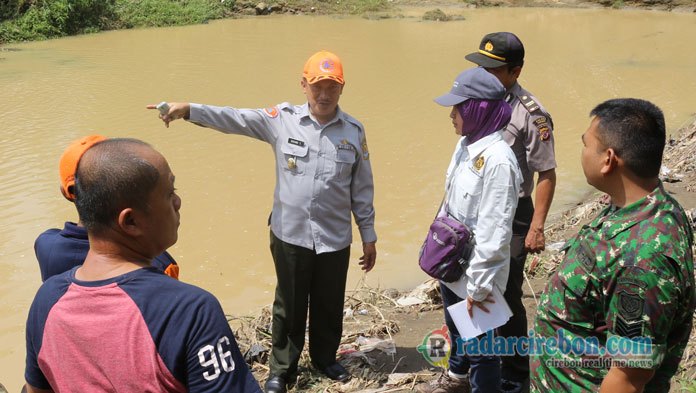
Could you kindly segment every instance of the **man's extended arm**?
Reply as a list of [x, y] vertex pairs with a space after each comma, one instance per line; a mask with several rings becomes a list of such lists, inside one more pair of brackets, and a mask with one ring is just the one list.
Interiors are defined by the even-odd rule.
[[535, 209], [531, 224], [525, 242], [525, 247], [532, 253], [539, 253], [545, 249], [545, 243], [544, 226], [554, 195], [556, 183], [556, 177], [555, 168], [550, 170], [539, 172], [536, 189], [535, 205]]
[[[169, 104], [170, 108], [167, 115], [159, 114], [160, 119], [162, 119], [167, 127], [171, 121], [178, 119], [185, 119], [195, 124], [225, 133], [243, 135], [258, 139], [272, 144], [277, 135], [277, 125], [273, 126], [270, 120], [279, 121], [279, 109], [275, 107], [260, 109], [245, 109], [188, 103], [174, 102]], [[147, 105], [146, 109], [156, 109], [156, 105]]]

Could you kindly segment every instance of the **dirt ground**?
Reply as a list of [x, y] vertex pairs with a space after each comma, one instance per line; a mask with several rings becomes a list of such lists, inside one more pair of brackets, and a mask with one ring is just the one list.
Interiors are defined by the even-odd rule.
[[[414, 311], [390, 314], [400, 326], [400, 331], [393, 336], [396, 346], [396, 353], [393, 357], [380, 355], [379, 360], [384, 363], [384, 369], [396, 373], [412, 373], [421, 374], [421, 380], [428, 380], [438, 375], [440, 370], [427, 362], [421, 353], [417, 351], [417, 347], [422, 344], [424, 337], [432, 330], [441, 328], [444, 324], [443, 310], [440, 306], [438, 309], [421, 312]], [[523, 302], [527, 310], [527, 316], [530, 329], [533, 322], [537, 306], [536, 302], [543, 291], [548, 281], [546, 277], [531, 278], [528, 284], [524, 286]], [[399, 390], [389, 390], [395, 392], [405, 392], [412, 391], [410, 385]]]

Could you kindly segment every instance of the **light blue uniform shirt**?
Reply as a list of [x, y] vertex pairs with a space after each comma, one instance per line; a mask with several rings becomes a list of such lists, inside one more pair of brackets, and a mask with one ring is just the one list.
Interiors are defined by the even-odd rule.
[[373, 205], [374, 188], [371, 168], [364, 129], [360, 122], [338, 109], [336, 116], [328, 124], [320, 125], [310, 113], [308, 103], [297, 107], [287, 103], [264, 109], [244, 109], [210, 106], [192, 103], [188, 121], [226, 133], [244, 135], [267, 142], [273, 149], [276, 160], [276, 183], [271, 221], [271, 229], [276, 236], [285, 242], [324, 253], [343, 249], [352, 243], [351, 210], [355, 218], [363, 242], [375, 242], [377, 238], [374, 228], [375, 211]]

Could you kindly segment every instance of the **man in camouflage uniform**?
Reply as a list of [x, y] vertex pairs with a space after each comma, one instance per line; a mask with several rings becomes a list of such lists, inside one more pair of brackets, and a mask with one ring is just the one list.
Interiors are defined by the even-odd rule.
[[[553, 125], [552, 118], [536, 97], [517, 83], [524, 64], [525, 49], [521, 41], [515, 34], [507, 32], [496, 32], [485, 35], [480, 43], [478, 51], [467, 55], [466, 59], [484, 68], [499, 79], [506, 89], [506, 100], [513, 108], [512, 117], [503, 134], [505, 140], [514, 152], [523, 175], [523, 180], [512, 228], [513, 234], [510, 246], [510, 272], [504, 295], [513, 315], [506, 324], [497, 329], [496, 334], [502, 337], [518, 337], [527, 335], [528, 330], [526, 310], [522, 301], [525, 264], [528, 252], [539, 253], [545, 249], [544, 226], [553, 197], [556, 183]], [[501, 389], [503, 393], [528, 392], [529, 378], [529, 359], [527, 355], [502, 356]], [[532, 199], [535, 173], [538, 173], [534, 203]]]
[[[659, 108], [646, 101], [634, 99], [614, 99], [601, 104], [591, 111], [591, 125], [583, 136], [582, 167], [588, 183], [611, 196], [611, 204], [567, 243], [565, 257], [542, 296], [536, 318], [534, 340], [556, 338], [558, 345], [546, 341], [546, 348], [535, 348], [532, 354], [532, 392], [613, 392], [633, 391], [668, 392], [670, 379], [676, 371], [690, 334], [694, 308], [693, 233], [685, 213], [677, 201], [667, 194], [658, 178], [665, 141], [664, 118]], [[631, 345], [630, 339], [644, 345]]]

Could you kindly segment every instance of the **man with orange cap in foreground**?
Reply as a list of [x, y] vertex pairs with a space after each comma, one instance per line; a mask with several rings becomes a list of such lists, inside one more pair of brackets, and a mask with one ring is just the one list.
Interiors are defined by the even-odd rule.
[[200, 288], [172, 279], [153, 267], [152, 259], [177, 242], [180, 222], [181, 198], [176, 194], [174, 174], [167, 161], [159, 152], [143, 141], [123, 138], [104, 140], [89, 148], [81, 158], [75, 173], [75, 204], [81, 221], [88, 234], [90, 248], [83, 264], [47, 280], [38, 290], [27, 316], [25, 381], [27, 393], [76, 392], [118, 393], [122, 392], [261, 393], [261, 389], [246, 364], [220, 304], [212, 294]]
[[[67, 271], [83, 263], [90, 248], [87, 231], [79, 219], [76, 223], [69, 221], [65, 222], [63, 229], [51, 228], [39, 235], [34, 244], [34, 248], [41, 272], [42, 281], [46, 281], [50, 277]], [[100, 135], [90, 135], [71, 142], [62, 155], [59, 162], [60, 190], [63, 196], [71, 203], [75, 203], [75, 173], [81, 158], [85, 152], [94, 145], [107, 139]], [[179, 266], [168, 252], [164, 251], [152, 260], [152, 265], [172, 277], [178, 279]]]
[[[281, 393], [286, 391], [286, 385], [296, 378], [299, 359], [304, 345], [307, 314], [309, 309], [309, 350], [313, 365], [333, 380], [346, 381], [351, 376], [336, 360], [336, 353], [341, 339], [344, 296], [352, 235], [351, 210], [357, 223], [363, 243], [362, 269], [369, 272], [375, 264], [377, 236], [374, 229], [373, 180], [364, 128], [361, 123], [341, 110], [338, 103], [344, 87], [342, 62], [334, 53], [320, 51], [311, 56], [306, 63], [300, 83], [308, 102], [298, 106], [285, 103], [263, 109], [241, 109], [184, 103], [171, 103], [168, 113], [160, 116], [167, 126], [174, 119], [183, 118], [196, 124], [226, 133], [249, 136], [269, 143], [275, 152], [277, 178], [270, 224], [270, 246], [276, 270], [277, 284], [273, 308], [272, 349], [270, 359], [270, 375], [265, 385], [266, 393]], [[147, 105], [148, 109], [156, 109], [155, 105]]]

